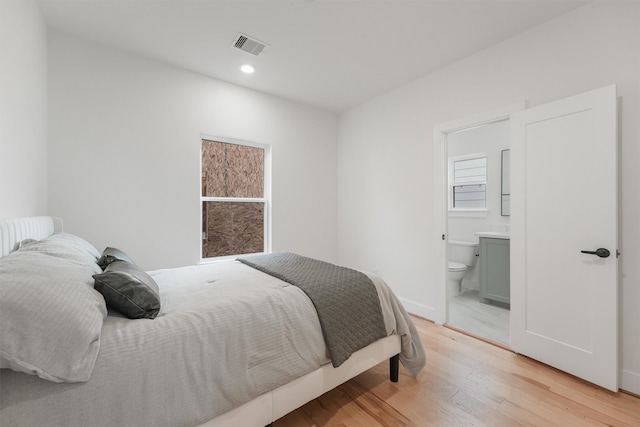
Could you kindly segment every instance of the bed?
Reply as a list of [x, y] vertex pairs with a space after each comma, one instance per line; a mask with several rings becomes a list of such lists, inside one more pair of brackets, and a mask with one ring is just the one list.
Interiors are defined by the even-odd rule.
[[[397, 381], [399, 360], [410, 374], [417, 375], [425, 363], [424, 350], [412, 322], [398, 300], [379, 277], [367, 273], [379, 300], [384, 336], [353, 352], [336, 366], [336, 352], [325, 335], [326, 322], [315, 310], [321, 306], [299, 287], [259, 270], [252, 262], [234, 260], [140, 273], [157, 285], [158, 306], [149, 305], [143, 317], [132, 319], [113, 309], [109, 294], [97, 292], [99, 279], [111, 269], [102, 265], [109, 248], [101, 253], [82, 238], [63, 232], [62, 220], [50, 217], [31, 217], [0, 222], [0, 423], [9, 426], [126, 426], [130, 425], [177, 426], [266, 426], [309, 401], [379, 363], [389, 360], [391, 381]], [[144, 309], [144, 302], [132, 304], [134, 309]], [[125, 261], [113, 255], [113, 266]]]

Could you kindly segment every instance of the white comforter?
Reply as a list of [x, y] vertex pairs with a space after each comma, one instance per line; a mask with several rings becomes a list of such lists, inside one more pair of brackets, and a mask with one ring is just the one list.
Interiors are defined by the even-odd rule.
[[[198, 266], [149, 272], [160, 286], [162, 309], [156, 320], [130, 320], [111, 313], [103, 326], [100, 352], [90, 380], [86, 383], [52, 383], [33, 376], [6, 370], [0, 372], [0, 421], [7, 426], [168, 426], [197, 425], [309, 372], [329, 362], [318, 320], [311, 302], [300, 289], [235, 261], [229, 261]], [[380, 279], [372, 277], [380, 295], [387, 332], [403, 334], [401, 362], [415, 375], [424, 365], [424, 352], [414, 327], [400, 304]]]

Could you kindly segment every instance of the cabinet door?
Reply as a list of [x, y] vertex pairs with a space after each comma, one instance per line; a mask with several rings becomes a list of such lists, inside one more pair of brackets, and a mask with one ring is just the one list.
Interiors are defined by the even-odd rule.
[[491, 300], [509, 304], [510, 302], [510, 248], [508, 239], [502, 239], [486, 238], [482, 237], [480, 240], [480, 268], [481, 296], [484, 302]]

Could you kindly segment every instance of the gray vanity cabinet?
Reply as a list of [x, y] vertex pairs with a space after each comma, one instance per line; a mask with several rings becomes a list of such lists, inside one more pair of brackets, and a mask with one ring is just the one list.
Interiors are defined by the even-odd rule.
[[486, 303], [490, 300], [506, 304], [510, 304], [510, 239], [480, 237], [479, 255], [480, 269], [480, 295], [481, 301]]

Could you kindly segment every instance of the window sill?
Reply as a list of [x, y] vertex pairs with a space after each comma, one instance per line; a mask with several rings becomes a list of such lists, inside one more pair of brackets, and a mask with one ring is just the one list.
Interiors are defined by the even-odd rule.
[[269, 252], [264, 251], [264, 252], [249, 253], [233, 255], [220, 256], [216, 257], [205, 258], [201, 258], [197, 265], [208, 264], [220, 262], [231, 261], [235, 260], [240, 257], [245, 256], [268, 254]]
[[448, 218], [486, 218], [489, 213], [489, 209], [448, 209]]

